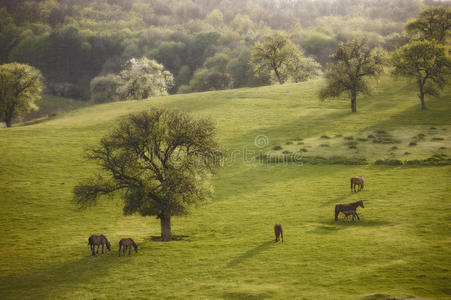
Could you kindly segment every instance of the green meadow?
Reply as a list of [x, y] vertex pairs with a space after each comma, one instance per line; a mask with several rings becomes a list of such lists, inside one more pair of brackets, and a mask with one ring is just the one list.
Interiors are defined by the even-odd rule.
[[[451, 165], [375, 165], [376, 160], [395, 159], [400, 161], [423, 160], [435, 155], [451, 157], [451, 89], [445, 90], [441, 97], [427, 97], [428, 111], [421, 111], [414, 85], [383, 76], [374, 86], [372, 94], [358, 98], [357, 113], [351, 115], [349, 102], [346, 98], [320, 102], [317, 95], [322, 80], [278, 86], [177, 95], [140, 101], [118, 102], [85, 107], [44, 119], [0, 130], [0, 299], [384, 299], [388, 297], [413, 297], [435, 299], [451, 299]], [[104, 198], [95, 206], [82, 211], [71, 202], [73, 185], [96, 172], [97, 166], [84, 157], [84, 148], [95, 143], [123, 117], [155, 106], [162, 106], [189, 112], [195, 116], [211, 118], [217, 126], [218, 140], [228, 152], [227, 159], [211, 179], [216, 192], [211, 200], [193, 209], [190, 215], [172, 218], [173, 234], [182, 239], [165, 243], [153, 240], [160, 234], [160, 223], [155, 217], [123, 216], [120, 197]], [[334, 204], [354, 202], [362, 199], [366, 208], [357, 208], [361, 221], [334, 220]], [[104, 233], [112, 243], [112, 251], [92, 258], [87, 242], [89, 235]], [[329, 157], [364, 158], [369, 162], [363, 165], [311, 164], [302, 159], [315, 156]], [[118, 240], [130, 236], [138, 243], [139, 253], [118, 258]], [[262, 154], [281, 154], [301, 155], [297, 162], [268, 163], [255, 158]], [[357, 193], [350, 193], [350, 177], [358, 175], [365, 177], [365, 189]], [[280, 222], [284, 227], [284, 243], [274, 243], [273, 225]]]

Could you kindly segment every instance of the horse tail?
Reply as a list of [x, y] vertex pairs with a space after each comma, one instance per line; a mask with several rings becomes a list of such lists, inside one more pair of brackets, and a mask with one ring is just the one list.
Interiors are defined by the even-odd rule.
[[339, 209], [338, 203], [335, 207], [335, 221], [339, 220], [338, 219]]
[[91, 235], [88, 239], [88, 244], [91, 245], [93, 244], [92, 236]]

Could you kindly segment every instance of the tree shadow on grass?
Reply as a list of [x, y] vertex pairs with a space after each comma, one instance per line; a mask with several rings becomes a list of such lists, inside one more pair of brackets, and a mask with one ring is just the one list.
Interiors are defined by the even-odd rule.
[[269, 248], [270, 245], [274, 243], [274, 241], [267, 241], [263, 243], [254, 248], [249, 250], [243, 254], [235, 258], [228, 263], [227, 267], [232, 267], [244, 262], [265, 250]]

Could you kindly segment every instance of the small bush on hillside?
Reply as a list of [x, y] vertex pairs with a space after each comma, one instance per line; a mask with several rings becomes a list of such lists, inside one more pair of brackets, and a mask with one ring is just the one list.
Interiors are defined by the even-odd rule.
[[330, 139], [330, 137], [326, 135], [323, 135], [319, 138], [324, 139]]
[[282, 147], [278, 145], [277, 145], [273, 147], [272, 150], [276, 150], [275, 151], [283, 149], [282, 148]]
[[293, 152], [286, 150], [281, 153], [285, 154], [289, 154]]
[[329, 144], [320, 144], [320, 147], [330, 147]]
[[353, 136], [346, 136], [348, 137], [344, 137], [344, 139], [349, 140], [353, 140]]
[[303, 148], [298, 151], [302, 152], [307, 152], [309, 151], [305, 148]]
[[338, 138], [344, 136], [341, 134], [336, 134], [335, 137]]
[[353, 146], [357, 146], [358, 144], [358, 142], [356, 141], [349, 141], [344, 143], [346, 144], [344, 145]]
[[373, 135], [368, 135], [369, 140], [370, 139], [375, 138], [375, 136]]
[[362, 142], [366, 142], [369, 140], [366, 138], [359, 138], [357, 140]]
[[391, 150], [397, 150], [399, 148], [397, 146], [393, 146], [392, 148], [391, 146]]
[[439, 148], [439, 150], [446, 150], [447, 148], [442, 146], [442, 147]]
[[118, 76], [113, 74], [109, 74], [105, 76], [98, 76], [92, 79], [90, 84], [91, 94], [91, 100], [97, 103], [101, 103], [117, 101], [120, 99], [116, 91], [119, 85], [119, 80], [120, 80]]
[[293, 139], [295, 140], [293, 141], [303, 141], [303, 138], [297, 137]]
[[418, 144], [415, 142], [411, 142], [410, 141], [409, 146], [413, 147], [411, 146], [415, 146]]
[[403, 165], [402, 161], [397, 159], [385, 159], [383, 160], [376, 160], [375, 165], [393, 165], [391, 166], [399, 165]]
[[439, 137], [435, 137], [430, 140], [435, 141], [441, 141], [445, 139], [443, 138]]
[[436, 127], [430, 127], [430, 130], [436, 130]]
[[289, 145], [294, 144], [290, 141], [289, 141], [284, 144]]
[[405, 152], [404, 155], [410, 155], [410, 153], [409, 152]]
[[298, 145], [304, 145], [304, 142], [301, 141], [296, 144]]

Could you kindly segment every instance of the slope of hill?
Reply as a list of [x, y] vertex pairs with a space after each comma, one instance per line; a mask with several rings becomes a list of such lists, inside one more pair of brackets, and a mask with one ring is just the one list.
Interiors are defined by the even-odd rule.
[[[384, 77], [374, 88], [373, 95], [359, 98], [357, 114], [351, 114], [347, 99], [319, 102], [316, 95], [321, 81], [257, 88], [172, 96], [141, 101], [128, 101], [87, 107], [30, 125], [0, 130], [0, 246], [3, 251], [0, 263], [0, 293], [3, 299], [48, 298], [52, 299], [117, 298], [147, 299], [151, 298], [302, 299], [382, 299], [386, 297], [413, 297], [450, 298], [451, 245], [449, 240], [451, 208], [449, 199], [451, 166], [380, 166], [372, 164], [376, 159], [395, 158], [400, 160], [423, 159], [435, 154], [450, 155], [451, 109], [449, 88], [440, 98], [427, 98], [429, 110], [422, 113], [413, 86]], [[216, 192], [214, 198], [185, 217], [173, 218], [173, 234], [186, 236], [181, 240], [167, 243], [153, 242], [151, 237], [159, 235], [159, 222], [154, 217], [122, 216], [120, 199], [103, 199], [97, 206], [80, 212], [71, 202], [72, 186], [96, 171], [96, 166], [84, 159], [83, 148], [97, 142], [122, 116], [158, 105], [187, 111], [199, 116], [212, 118], [217, 125], [218, 139], [229, 151], [228, 159], [213, 180]], [[358, 166], [297, 163], [264, 163], [255, 159], [260, 153], [294, 153], [305, 148], [304, 157], [315, 156], [365, 157], [370, 163]], [[363, 199], [366, 208], [359, 208], [360, 222], [333, 221], [334, 204], [351, 202]], [[93, 233], [103, 233], [113, 242], [113, 252], [91, 258], [86, 239]], [[117, 257], [117, 243], [121, 237], [133, 237], [139, 246], [139, 253], [128, 257]], [[349, 190], [349, 177], [362, 174], [366, 179], [365, 191], [353, 194]], [[280, 221], [285, 227], [285, 244], [274, 243], [272, 226]], [[393, 143], [373, 143], [378, 139], [392, 139]]]

